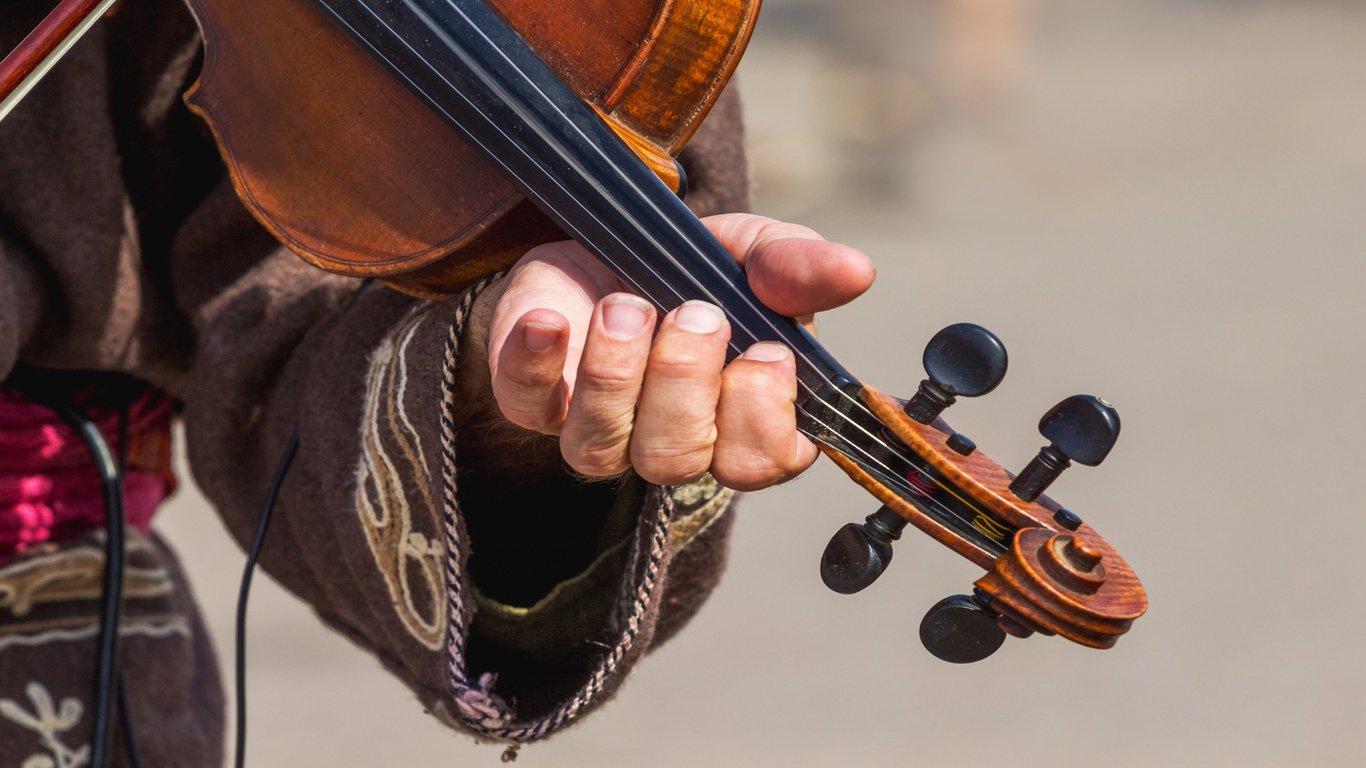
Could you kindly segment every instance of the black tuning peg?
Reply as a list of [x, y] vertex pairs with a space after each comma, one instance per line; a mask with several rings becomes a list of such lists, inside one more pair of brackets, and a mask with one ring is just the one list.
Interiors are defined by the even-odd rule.
[[892, 543], [899, 539], [907, 521], [888, 507], [884, 506], [867, 517], [864, 524], [851, 523], [844, 526], [832, 537], [823, 554], [820, 567], [821, 578], [827, 587], [842, 594], [853, 594], [869, 586], [884, 572], [892, 557]]
[[1052, 443], [1040, 451], [1008, 486], [1016, 496], [1025, 501], [1033, 501], [1074, 461], [1091, 467], [1100, 464], [1114, 446], [1120, 431], [1120, 420], [1116, 409], [1104, 400], [1091, 395], [1073, 395], [1057, 404], [1044, 415], [1039, 424], [1040, 433]]
[[1006, 349], [998, 337], [989, 330], [971, 323], [958, 323], [942, 329], [927, 344], [923, 357], [923, 365], [929, 377], [920, 384], [918, 392], [905, 404], [904, 410], [909, 418], [924, 424], [932, 423], [943, 410], [953, 404], [958, 396], [971, 397], [981, 396], [993, 390], [1005, 376], [1008, 364]]
[[923, 646], [938, 659], [953, 663], [972, 663], [986, 658], [999, 649], [1005, 640], [1006, 634], [997, 623], [997, 615], [977, 593], [973, 595], [954, 595], [942, 600], [929, 609], [921, 623], [919, 633]]

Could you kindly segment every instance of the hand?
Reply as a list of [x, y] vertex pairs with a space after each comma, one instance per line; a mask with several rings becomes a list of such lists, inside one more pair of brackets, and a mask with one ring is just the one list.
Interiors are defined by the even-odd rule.
[[[659, 320], [649, 302], [625, 292], [621, 281], [576, 243], [567, 241], [542, 245], [525, 254], [504, 279], [481, 296], [474, 315], [487, 330], [487, 362], [492, 396], [503, 417], [519, 427], [558, 437], [561, 456], [573, 470], [589, 478], [611, 478], [631, 468], [648, 482], [664, 485], [687, 484], [709, 471], [721, 484], [739, 490], [755, 490], [786, 481], [812, 464], [818, 451], [795, 427], [796, 380], [793, 353], [780, 343], [760, 342], [725, 366], [730, 327], [719, 307], [690, 301]], [[751, 215], [727, 214], [703, 220], [742, 265], [757, 297], [775, 311], [809, 322], [813, 313], [843, 305], [868, 289], [875, 271], [864, 254], [825, 240], [807, 228]]]

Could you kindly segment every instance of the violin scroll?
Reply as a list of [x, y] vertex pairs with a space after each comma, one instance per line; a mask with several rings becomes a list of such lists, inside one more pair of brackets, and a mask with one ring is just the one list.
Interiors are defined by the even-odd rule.
[[1009, 634], [1028, 636], [1010, 630], [1011, 626], [1048, 635], [1056, 634], [1085, 646], [1095, 648], [1110, 648], [1147, 609], [1146, 596], [1136, 576], [1119, 555], [1088, 526], [1072, 533], [1040, 528], [1023, 528], [1016, 536], [1009, 555], [998, 560], [991, 571], [974, 584], [987, 599], [989, 607], [1001, 615], [998, 621]]
[[[920, 626], [921, 643], [937, 658], [956, 663], [978, 662], [998, 650], [1006, 636], [1058, 635], [1088, 647], [1109, 648], [1147, 608], [1146, 593], [1130, 567], [1110, 545], [1076, 515], [1041, 493], [1071, 462], [1098, 465], [1111, 451], [1119, 433], [1119, 416], [1111, 404], [1088, 394], [1067, 398], [1046, 413], [1039, 429], [1050, 442], [1018, 477], [1010, 474], [937, 416], [959, 395], [986, 394], [998, 385], [1007, 367], [1005, 350], [993, 333], [972, 324], [957, 324], [937, 333], [924, 354], [929, 378], [911, 400], [905, 402], [860, 386], [860, 396], [883, 429], [877, 462], [859, 461], [838, 450], [825, 452], [885, 505], [862, 525], [846, 525], [831, 541], [820, 564], [823, 581], [835, 591], [849, 593], [866, 587], [884, 571], [901, 528], [886, 519], [893, 514], [989, 571], [975, 583], [973, 594], [948, 597], [931, 608]], [[869, 466], [888, 466], [892, 454], [904, 458], [909, 471], [896, 479]]]

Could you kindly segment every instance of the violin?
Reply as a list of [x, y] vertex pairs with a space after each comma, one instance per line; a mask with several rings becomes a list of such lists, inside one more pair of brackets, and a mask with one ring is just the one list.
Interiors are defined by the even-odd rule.
[[1018, 474], [1008, 473], [941, 417], [958, 398], [983, 396], [999, 386], [1009, 365], [1005, 347], [992, 332], [967, 322], [950, 326], [933, 336], [922, 355], [927, 377], [906, 401], [878, 392], [850, 373], [801, 325], [768, 309], [755, 297], [735, 260], [681, 201], [687, 176], [675, 158], [732, 73], [753, 28], [759, 0], [587, 0], [575, 4], [522, 0], [188, 0], [206, 38], [205, 68], [187, 100], [213, 129], [241, 199], [263, 224], [305, 259], [331, 271], [379, 278], [416, 296], [445, 296], [512, 263], [534, 244], [571, 235], [663, 314], [689, 300], [707, 300], [727, 312], [732, 329], [728, 360], [758, 341], [779, 341], [793, 350], [798, 370], [797, 428], [882, 505], [871, 516], [838, 529], [820, 557], [820, 578], [837, 593], [856, 593], [880, 577], [892, 559], [893, 544], [910, 524], [987, 571], [968, 594], [951, 596], [930, 608], [920, 626], [920, 640], [935, 657], [960, 664], [994, 654], [1008, 636], [1057, 635], [1090, 648], [1110, 648], [1148, 608], [1145, 591], [1131, 567], [1091, 526], [1043, 493], [1073, 463], [1099, 465], [1117, 441], [1121, 424], [1115, 407], [1091, 394], [1068, 397], [1046, 412], [1038, 427], [1048, 443]]

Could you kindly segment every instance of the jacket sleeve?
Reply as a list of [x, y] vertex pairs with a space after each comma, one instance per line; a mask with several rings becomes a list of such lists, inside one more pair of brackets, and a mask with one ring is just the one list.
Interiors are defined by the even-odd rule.
[[[608, 697], [640, 655], [684, 624], [714, 587], [724, 562], [731, 494], [707, 478], [684, 488], [659, 488], [637, 481], [586, 484], [564, 472], [553, 440], [516, 431], [489, 414], [489, 403], [460, 400], [462, 301], [422, 302], [374, 283], [324, 275], [282, 248], [242, 209], [199, 127], [174, 97], [192, 75], [191, 30], [185, 18], [163, 7], [161, 16], [129, 9], [89, 38], [0, 133], [6, 144], [44, 142], [46, 155], [0, 165], [0, 258], [24, 262], [0, 286], [0, 292], [24, 293], [23, 280], [38, 280], [40, 301], [0, 307], [0, 363], [119, 370], [151, 380], [182, 399], [192, 474], [235, 538], [245, 546], [254, 532], [270, 480], [295, 430], [300, 446], [281, 489], [261, 561], [271, 576], [312, 605], [322, 620], [370, 652], [417, 694], [425, 708], [452, 725], [495, 738], [525, 741], [548, 735]], [[735, 103], [727, 96], [685, 157], [700, 211], [739, 210], [746, 202]], [[149, 29], [175, 44], [143, 54]], [[134, 77], [130, 84], [109, 76], [114, 68]], [[59, 123], [75, 127], [58, 135], [45, 127]], [[29, 184], [39, 193], [19, 199]]]

